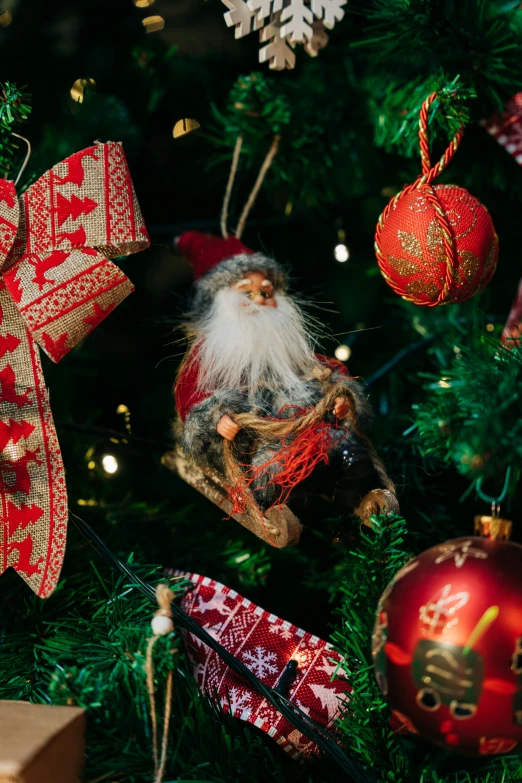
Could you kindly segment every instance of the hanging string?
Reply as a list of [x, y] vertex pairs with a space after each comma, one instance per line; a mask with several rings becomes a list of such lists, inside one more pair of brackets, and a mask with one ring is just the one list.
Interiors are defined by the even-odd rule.
[[160, 608], [156, 612], [151, 624], [154, 634], [148, 641], [145, 666], [146, 672], [147, 688], [149, 696], [153, 741], [154, 779], [154, 783], [162, 783], [167, 758], [168, 740], [168, 735], [171, 713], [173, 672], [171, 668], [167, 676], [161, 750], [161, 754], [158, 753], [158, 733], [155, 686], [154, 681], [153, 648], [160, 636], [170, 634], [174, 629], [171, 605], [174, 598], [173, 592], [165, 584], [161, 583], [156, 586], [156, 597]]
[[240, 133], [237, 138], [235, 146], [228, 180], [223, 203], [220, 222], [222, 236], [225, 240], [229, 238], [227, 227], [229, 203], [237, 170], [243, 141], [243, 137]]
[[262, 165], [253, 188], [240, 216], [235, 233], [236, 238], [240, 239], [244, 229], [246, 221], [251, 209], [254, 204], [265, 177], [272, 164], [277, 153], [281, 137], [278, 133], [276, 135]]
[[[273, 162], [278, 150], [279, 144], [281, 138], [279, 134], [276, 134], [268, 151], [248, 199], [240, 216], [235, 233], [236, 238], [240, 239], [242, 234], [249, 214], [254, 204], [265, 177]], [[231, 166], [223, 203], [220, 222], [221, 232], [224, 239], [228, 239], [229, 235], [227, 227], [229, 206], [232, 191], [238, 167], [243, 141], [241, 133], [237, 138], [232, 159]]]
[[479, 477], [476, 482], [476, 491], [480, 499], [497, 507], [505, 500], [509, 485], [511, 473], [511, 466], [507, 466], [503, 488], [500, 495], [497, 497], [489, 496], [482, 491], [483, 476]]

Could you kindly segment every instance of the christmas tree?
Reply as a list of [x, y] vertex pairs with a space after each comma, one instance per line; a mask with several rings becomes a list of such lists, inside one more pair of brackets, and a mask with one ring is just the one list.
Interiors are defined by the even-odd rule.
[[[135, 783], [155, 779], [145, 660], [156, 584], [166, 581], [181, 596], [187, 580], [170, 579], [165, 569], [204, 575], [229, 587], [272, 614], [331, 643], [343, 669], [332, 666], [331, 677], [350, 684], [335, 720], [334, 741], [303, 766], [257, 727], [236, 719], [194, 680], [181, 615], [174, 613], [174, 633], [159, 639], [154, 648], [156, 702], [162, 712], [168, 675], [173, 678], [164, 781], [284, 781], [503, 782], [521, 780], [520, 756], [485, 753], [472, 760], [397, 727], [373, 670], [372, 637], [379, 598], [402, 566], [425, 549], [473, 532], [473, 516], [490, 514], [492, 504], [514, 521], [512, 540], [521, 541], [516, 522], [522, 509], [519, 485], [522, 453], [520, 306], [505, 326], [519, 283], [519, 216], [522, 194], [520, 118], [522, 15], [519, 0], [351, 0], [346, 4], [312, 3], [302, 18], [313, 35], [297, 48], [292, 40], [298, 4], [209, 0], [118, 0], [47, 4], [20, 0], [0, 12], [4, 65], [0, 109], [0, 173], [22, 197], [51, 167], [83, 149], [96, 156], [95, 142], [122, 142], [152, 246], [143, 253], [113, 250], [137, 290], [117, 307], [102, 299], [88, 316], [84, 333], [94, 330], [59, 363], [41, 359], [65, 467], [70, 514], [65, 560], [55, 592], [43, 600], [10, 568], [1, 576], [0, 699], [85, 707], [87, 714], [87, 756], [84, 781]], [[307, 312], [325, 324], [319, 353], [344, 361], [368, 397], [375, 416], [369, 434], [395, 486], [401, 514], [373, 514], [367, 527], [351, 514], [327, 513], [306, 523], [297, 546], [277, 549], [235, 522], [172, 471], [174, 382], [186, 348], [182, 322], [194, 275], [175, 240], [187, 231], [221, 234], [220, 215], [239, 137], [242, 143], [228, 206], [228, 228], [236, 226], [272, 144], [275, 151], [240, 240], [284, 264]], [[436, 183], [467, 189], [487, 208], [499, 239], [498, 269], [481, 292], [445, 306], [424, 307], [397, 296], [379, 270], [373, 245], [376, 225], [387, 204], [420, 175], [419, 112], [434, 93], [426, 118], [431, 163], [437, 162], [464, 125], [464, 136]], [[37, 462], [14, 466], [14, 447], [36, 436], [27, 408], [35, 389], [16, 380], [0, 365], [3, 525], [16, 535], [16, 553], [5, 544], [1, 556], [30, 579], [40, 562], [21, 545], [45, 513], [34, 499], [17, 500], [3, 484], [9, 472], [20, 483]], [[71, 247], [87, 245], [70, 227], [96, 214], [94, 197], [74, 193], [84, 169], [69, 166], [56, 201], [56, 216]], [[44, 267], [29, 259], [30, 283], [40, 293], [64, 259], [50, 254]], [[9, 365], [19, 347], [19, 333], [0, 335], [0, 359]], [[288, 69], [270, 69], [257, 50], [271, 40]], [[41, 346], [55, 359], [73, 347], [53, 332]], [[222, 19], [226, 12], [241, 13], [251, 35], [233, 37], [238, 18]], [[16, 305], [17, 278], [7, 265], [1, 274]], [[1, 187], [0, 208], [9, 210], [14, 191]], [[29, 138], [33, 150], [19, 178], [27, 149], [20, 136]], [[109, 550], [94, 542], [86, 522]], [[263, 674], [259, 656], [250, 670]]]

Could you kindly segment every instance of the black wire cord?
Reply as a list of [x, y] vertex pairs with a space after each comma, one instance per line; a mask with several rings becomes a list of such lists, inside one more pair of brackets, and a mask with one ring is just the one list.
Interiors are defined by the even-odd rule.
[[[175, 625], [199, 638], [205, 645], [214, 650], [229, 667], [249, 683], [255, 689], [297, 729], [331, 757], [345, 773], [359, 783], [376, 783], [376, 778], [368, 769], [348, 757], [323, 727], [304, 713], [301, 709], [271, 687], [262, 683], [252, 671], [217, 641], [183, 610], [173, 603], [171, 608]], [[126, 563], [113, 553], [88, 524], [74, 514], [70, 514], [71, 520], [89, 544], [114, 567], [131, 580], [134, 585], [156, 605], [156, 593], [154, 588], [142, 580]]]

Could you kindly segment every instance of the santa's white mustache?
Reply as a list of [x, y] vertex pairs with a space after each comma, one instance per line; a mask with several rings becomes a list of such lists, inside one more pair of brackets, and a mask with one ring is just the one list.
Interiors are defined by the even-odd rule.
[[225, 388], [232, 389], [245, 388], [252, 394], [261, 387], [276, 391], [286, 390], [299, 396], [306, 394], [306, 380], [317, 362], [314, 355], [313, 339], [307, 330], [303, 315], [291, 299], [283, 294], [276, 294], [277, 308], [256, 304], [234, 289], [226, 288], [218, 292], [209, 311], [200, 319], [193, 324], [200, 361], [199, 388], [207, 392]]

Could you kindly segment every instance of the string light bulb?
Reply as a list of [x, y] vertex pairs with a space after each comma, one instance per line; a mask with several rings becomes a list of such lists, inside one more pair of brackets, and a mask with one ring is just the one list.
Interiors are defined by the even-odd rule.
[[118, 462], [114, 455], [107, 454], [102, 457], [102, 465], [105, 472], [109, 474], [113, 474], [117, 472], [118, 468]]
[[340, 243], [335, 246], [334, 251], [334, 256], [336, 260], [341, 263], [346, 262], [349, 258], [349, 252], [348, 248], [344, 243]]
[[336, 346], [335, 352], [335, 356], [338, 360], [342, 361], [346, 361], [350, 358], [351, 354], [351, 348], [347, 345], [342, 345]]
[[350, 255], [348, 247], [345, 243], [346, 235], [344, 229], [340, 228], [338, 231], [338, 242], [334, 248], [334, 254], [335, 260], [341, 263], [348, 261]]
[[132, 431], [130, 421], [131, 415], [128, 406], [123, 403], [117, 406], [116, 413], [119, 415], [123, 416], [126, 430], [128, 434], [132, 434]]

